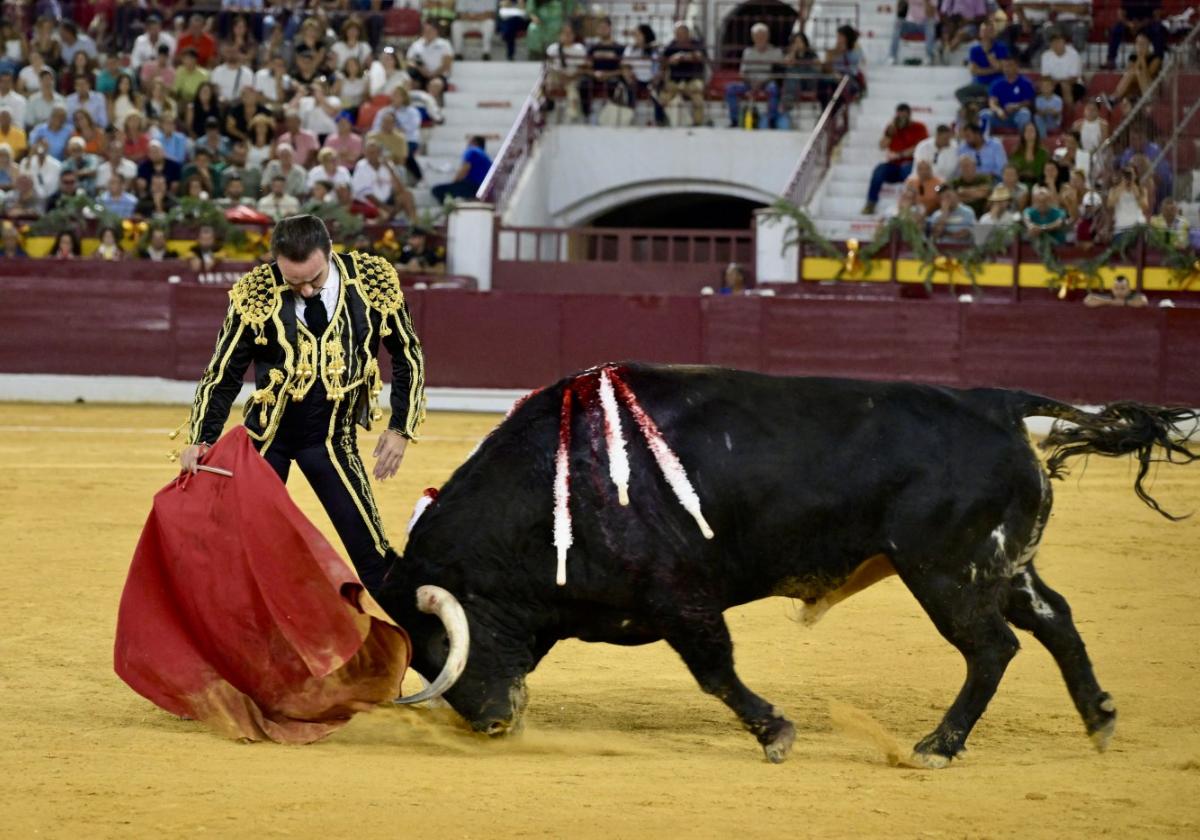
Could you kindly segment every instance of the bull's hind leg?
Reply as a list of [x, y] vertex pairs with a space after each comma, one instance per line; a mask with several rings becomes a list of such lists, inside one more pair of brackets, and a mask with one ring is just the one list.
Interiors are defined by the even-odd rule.
[[1104, 752], [1115, 729], [1116, 710], [1111, 697], [1099, 687], [1084, 644], [1073, 623], [1069, 606], [1064, 598], [1045, 584], [1030, 563], [1011, 579], [1005, 616], [1014, 626], [1032, 633], [1047, 649], [1056, 660], [1073, 701], [1096, 748]]
[[906, 575], [901, 563], [896, 563], [902, 577], [943, 636], [958, 649], [966, 661], [967, 673], [962, 689], [936, 729], [914, 746], [914, 759], [927, 767], [944, 768], [964, 747], [967, 738], [993, 696], [1009, 663], [1019, 648], [1017, 640], [1000, 611], [998, 586], [1003, 582], [986, 579], [981, 573], [975, 581], [927, 569], [916, 575]]
[[779, 764], [787, 757], [795, 737], [795, 727], [768, 703], [745, 686], [735, 672], [732, 641], [724, 617], [717, 611], [701, 613], [690, 611], [687, 617], [674, 618], [664, 637], [679, 654], [704, 691], [722, 700], [738, 717], [747, 730], [757, 738], [770, 762]]

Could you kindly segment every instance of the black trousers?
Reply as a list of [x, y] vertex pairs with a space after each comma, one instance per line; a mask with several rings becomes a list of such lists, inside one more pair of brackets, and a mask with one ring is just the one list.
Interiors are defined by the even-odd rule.
[[387, 542], [364, 465], [357, 451], [356, 430], [349, 405], [338, 405], [326, 399], [324, 390], [319, 381], [303, 401], [288, 405], [279, 428], [269, 445], [259, 445], [265, 459], [286, 484], [293, 460], [312, 487], [339, 535], [349, 558], [368, 591], [376, 593], [396, 555]]

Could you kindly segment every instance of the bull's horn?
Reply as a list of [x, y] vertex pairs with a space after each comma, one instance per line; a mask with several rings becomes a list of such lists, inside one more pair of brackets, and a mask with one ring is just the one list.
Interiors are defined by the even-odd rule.
[[432, 585], [424, 585], [417, 589], [417, 606], [420, 611], [436, 615], [444, 625], [449, 642], [449, 652], [442, 670], [434, 681], [416, 694], [406, 697], [397, 698], [394, 702], [401, 705], [414, 704], [439, 697], [453, 686], [466, 666], [469, 647], [469, 631], [465, 614], [457, 599], [448, 590]]

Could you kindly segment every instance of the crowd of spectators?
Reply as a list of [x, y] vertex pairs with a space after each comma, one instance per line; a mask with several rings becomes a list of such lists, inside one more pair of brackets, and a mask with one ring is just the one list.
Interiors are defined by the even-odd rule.
[[[412, 190], [427, 180], [418, 159], [423, 127], [441, 122], [441, 104], [453, 69], [454, 50], [432, 19], [402, 52], [382, 40], [376, 5], [363, 1], [361, 17], [345, 4], [285, 4], [264, 10], [263, 3], [223, 3], [207, 11], [170, 12], [176, 5], [78, 3], [65, 7], [54, 0], [40, 0], [30, 8], [36, 16], [28, 32], [13, 20], [5, 21], [0, 73], [0, 208], [7, 230], [86, 197], [109, 218], [165, 223], [181, 201], [208, 201], [227, 211], [247, 210], [275, 220], [302, 210], [341, 210], [377, 223], [414, 224], [419, 220]], [[484, 138], [469, 141], [453, 182], [432, 188], [435, 200], [474, 194], [491, 166]], [[100, 233], [102, 251], [109, 253], [115, 232]], [[69, 236], [54, 251], [69, 252]]]

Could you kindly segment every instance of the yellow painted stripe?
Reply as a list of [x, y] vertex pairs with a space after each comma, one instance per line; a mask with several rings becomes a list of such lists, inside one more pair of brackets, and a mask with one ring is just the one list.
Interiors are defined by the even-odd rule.
[[[802, 260], [801, 275], [805, 282], [831, 281], [843, 264], [841, 260], [821, 257], [813, 257]], [[988, 263], [983, 265], [976, 279], [977, 285], [992, 287], [1012, 287], [1013, 266], [1009, 263]], [[1022, 263], [1019, 270], [1019, 283], [1022, 288], [1048, 288], [1054, 276], [1040, 263]], [[1143, 271], [1142, 288], [1151, 291], [1175, 291], [1178, 287], [1171, 282], [1171, 271], [1163, 267], [1146, 267]], [[899, 283], [923, 283], [924, 270], [920, 260], [902, 258], [897, 260], [896, 277]], [[890, 260], [874, 260], [871, 272], [850, 282], [890, 282], [891, 276]], [[1115, 265], [1103, 267], [1098, 271], [1103, 288], [1110, 288], [1117, 274], [1124, 274], [1132, 278], [1136, 277], [1137, 269], [1132, 265]], [[949, 281], [945, 272], [935, 272], [932, 281], [935, 285], [946, 285]], [[955, 285], [969, 284], [969, 280], [960, 272], [955, 279]]]

